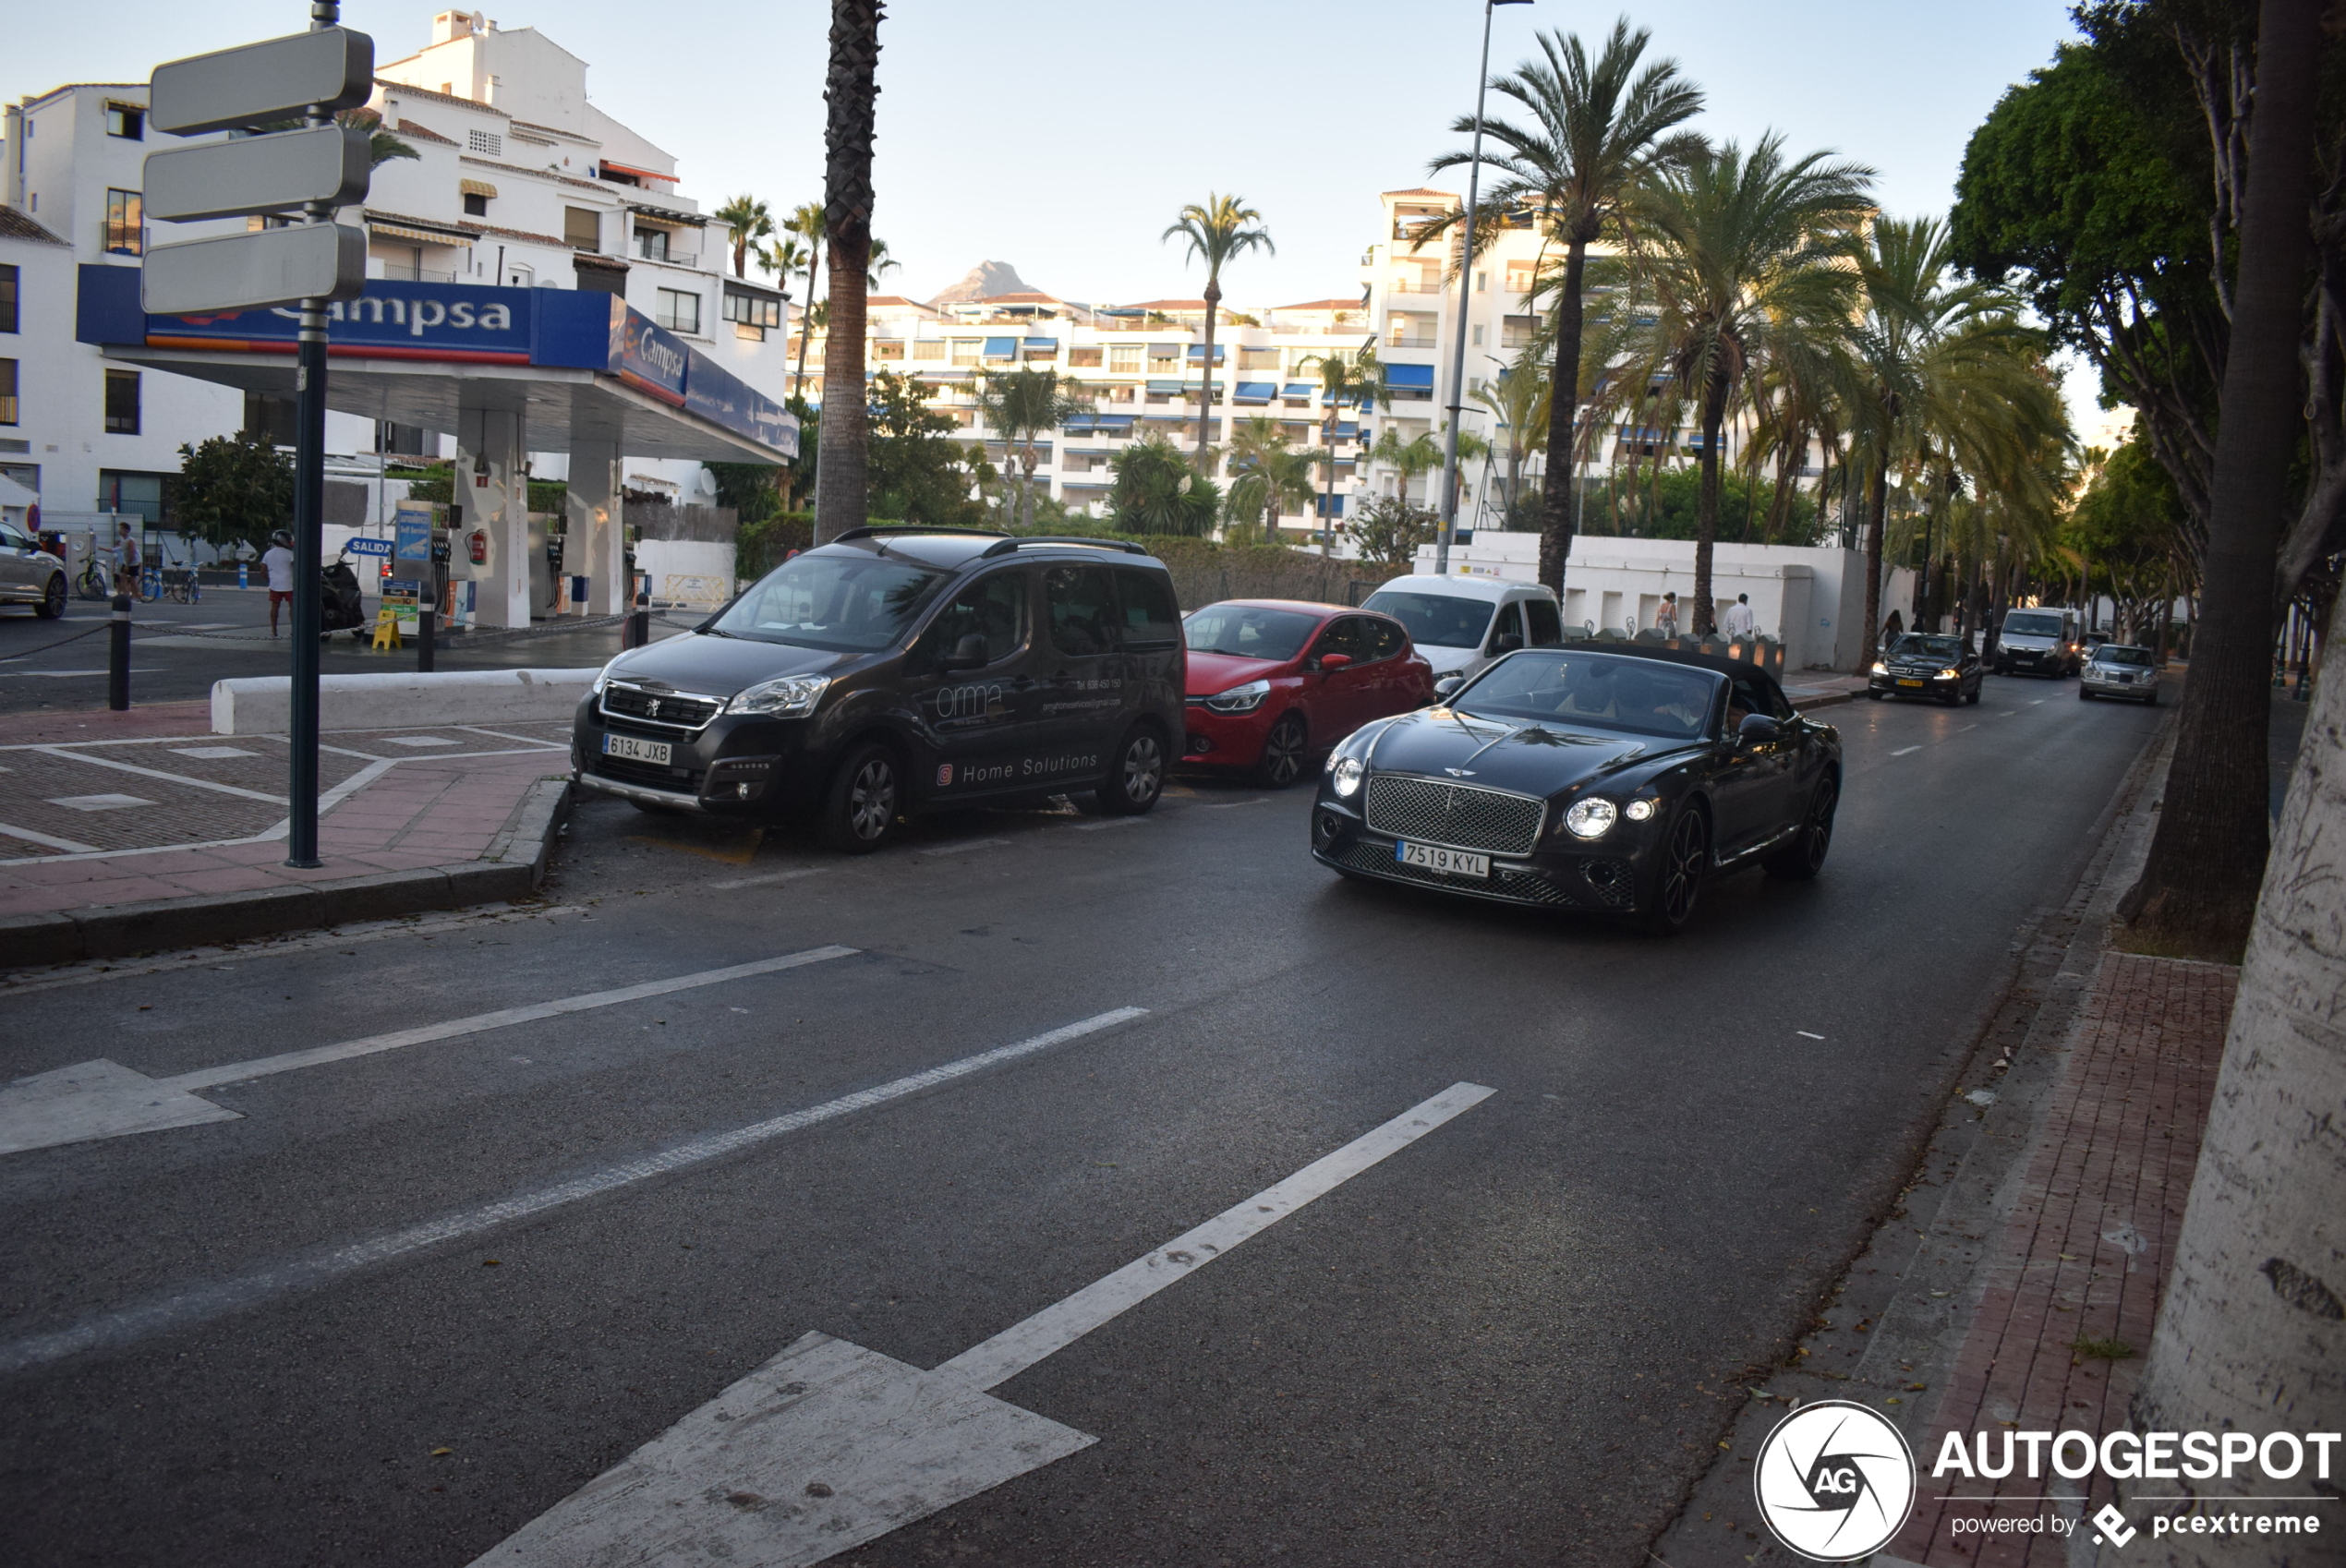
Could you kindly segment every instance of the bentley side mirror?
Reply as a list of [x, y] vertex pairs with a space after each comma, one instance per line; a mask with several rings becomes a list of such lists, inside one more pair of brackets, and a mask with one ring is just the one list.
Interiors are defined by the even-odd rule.
[[1318, 669], [1324, 672], [1332, 673], [1349, 667], [1354, 661], [1350, 655], [1332, 652], [1319, 657], [1316, 662]]
[[1738, 727], [1736, 740], [1740, 747], [1751, 747], [1778, 741], [1782, 732], [1782, 726], [1777, 719], [1766, 714], [1754, 713], [1747, 715]]
[[1456, 694], [1465, 683], [1462, 677], [1453, 675], [1440, 679], [1434, 683], [1433, 690], [1436, 697], [1446, 698]]
[[987, 664], [986, 640], [983, 634], [972, 633], [961, 636], [942, 662], [943, 670], [949, 672], [978, 669]]

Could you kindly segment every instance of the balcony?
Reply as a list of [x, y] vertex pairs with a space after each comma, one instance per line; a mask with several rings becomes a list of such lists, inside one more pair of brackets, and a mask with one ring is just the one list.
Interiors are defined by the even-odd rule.
[[671, 245], [666, 233], [639, 231], [634, 237], [635, 242], [631, 254], [638, 259], [659, 262], [687, 269], [697, 269], [699, 252], [676, 249]]
[[1395, 334], [1387, 340], [1385, 346], [1395, 348], [1423, 349], [1438, 348], [1441, 343], [1436, 335], [1428, 333]]
[[455, 272], [429, 270], [419, 267], [382, 263], [381, 275], [384, 280], [421, 283], [453, 283], [457, 281]]

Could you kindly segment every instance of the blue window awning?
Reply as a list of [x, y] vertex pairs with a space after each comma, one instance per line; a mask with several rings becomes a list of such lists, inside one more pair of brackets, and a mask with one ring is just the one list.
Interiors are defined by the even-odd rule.
[[1307, 398], [1312, 395], [1319, 390], [1315, 384], [1308, 382], [1288, 382], [1284, 388], [1283, 396], [1289, 398]]
[[1252, 382], [1240, 381], [1235, 386], [1234, 402], [1243, 405], [1261, 405], [1269, 404], [1278, 397], [1278, 384], [1275, 382]]
[[994, 337], [985, 340], [983, 354], [986, 358], [1014, 357], [1018, 350], [1018, 339], [1011, 337]]
[[1148, 392], [1157, 394], [1179, 394], [1190, 389], [1191, 383], [1179, 379], [1149, 379], [1144, 387]]
[[1134, 416], [1119, 415], [1077, 414], [1070, 416], [1063, 427], [1069, 435], [1094, 433], [1113, 435], [1129, 434], [1135, 421]]
[[1337, 440], [1353, 440], [1359, 437], [1360, 428], [1357, 422], [1343, 421], [1336, 424], [1335, 433]]
[[1384, 368], [1386, 384], [1394, 388], [1432, 390], [1434, 383], [1433, 367], [1430, 365], [1388, 364]]
[[[1203, 361], [1204, 355], [1204, 344], [1192, 344], [1188, 347], [1187, 358], [1193, 362]], [[1214, 348], [1214, 362], [1217, 367], [1225, 363], [1227, 344], [1216, 344]]]
[[1056, 354], [1058, 350], [1058, 339], [1052, 337], [1028, 337], [1023, 340], [1023, 347], [1029, 353], [1038, 353]]

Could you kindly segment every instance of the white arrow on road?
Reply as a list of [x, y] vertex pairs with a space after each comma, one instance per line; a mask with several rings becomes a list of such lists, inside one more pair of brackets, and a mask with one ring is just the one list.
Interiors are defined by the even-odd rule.
[[856, 948], [829, 946], [752, 962], [542, 1002], [158, 1079], [103, 1058], [19, 1079], [0, 1089], [0, 1154], [129, 1134], [240, 1118], [242, 1114], [220, 1106], [194, 1092], [248, 1080], [783, 971], [855, 954]]
[[1162, 1247], [929, 1371], [813, 1332], [478, 1559], [471, 1568], [804, 1568], [1092, 1445], [1097, 1439], [998, 1400], [986, 1393], [1493, 1095], [1494, 1090], [1461, 1081]]

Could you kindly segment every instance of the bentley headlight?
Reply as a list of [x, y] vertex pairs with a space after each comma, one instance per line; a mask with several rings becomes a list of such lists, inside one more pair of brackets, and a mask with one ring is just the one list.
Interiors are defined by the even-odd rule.
[[1331, 780], [1336, 794], [1342, 798], [1348, 798], [1358, 792], [1365, 777], [1366, 764], [1358, 757], [1347, 756], [1337, 759], [1331, 771]]
[[772, 718], [804, 717], [812, 712], [831, 681], [828, 676], [790, 676], [756, 683], [734, 695], [725, 706], [728, 713], [751, 714]]
[[1567, 811], [1565, 817], [1565, 826], [1574, 837], [1590, 840], [1600, 838], [1612, 829], [1619, 814], [1618, 809], [1613, 801], [1600, 797], [1589, 797], [1575, 802]]
[[1268, 696], [1271, 688], [1267, 680], [1256, 680], [1232, 688], [1204, 699], [1204, 706], [1211, 711], [1227, 714], [1240, 714], [1252, 712], [1260, 707]]
[[1639, 798], [1630, 802], [1626, 808], [1624, 814], [1631, 821], [1643, 821], [1651, 819], [1660, 808], [1658, 801], [1649, 798]]

